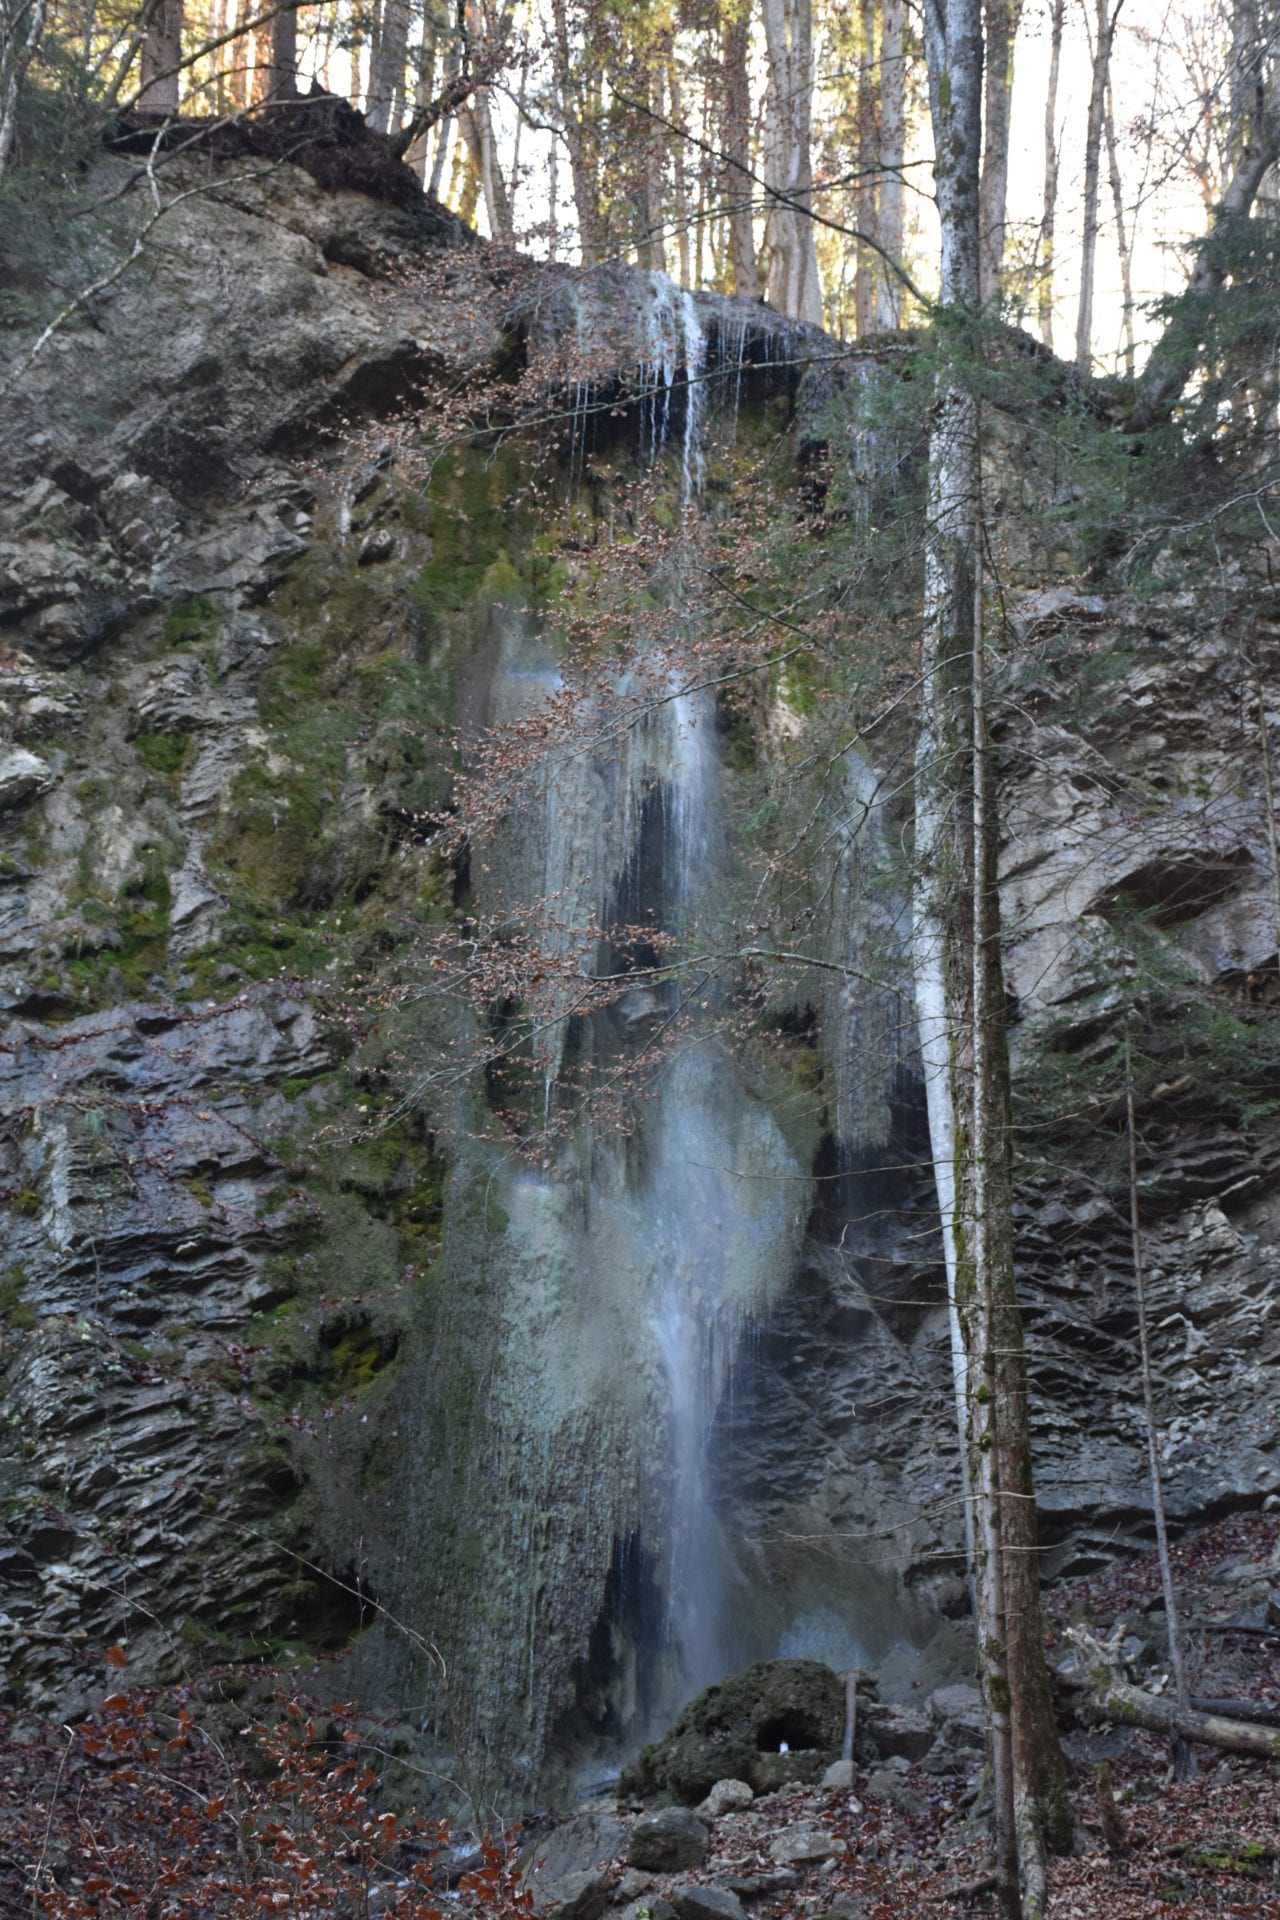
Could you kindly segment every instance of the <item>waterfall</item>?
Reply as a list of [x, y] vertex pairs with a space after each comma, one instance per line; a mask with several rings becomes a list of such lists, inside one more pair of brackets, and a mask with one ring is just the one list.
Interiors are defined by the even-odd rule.
[[647, 276], [649, 287], [642, 315], [638, 378], [642, 456], [651, 463], [659, 457], [669, 440], [673, 390], [678, 370], [683, 367], [685, 382], [684, 427], [681, 444], [681, 501], [687, 506], [700, 490], [704, 475], [703, 431], [705, 383], [706, 335], [693, 294], [676, 286], [665, 273], [653, 271]]
[[[631, 1541], [626, 1565], [644, 1567], [646, 1621], [631, 1643], [646, 1679], [617, 1735], [632, 1738], [735, 1663], [733, 1603], [745, 1556], [717, 1514], [711, 1438], [742, 1339], [789, 1280], [810, 1207], [809, 1175], [720, 1034], [728, 998], [698, 976], [647, 975], [643, 938], [620, 930], [652, 927], [672, 959], [714, 942], [718, 903], [731, 881], [714, 695], [696, 687], [684, 648], [650, 641], [612, 683], [583, 689], [571, 742], [550, 746], [535, 789], [484, 854], [483, 913], [528, 924], [550, 959], [524, 1001], [547, 1119], [566, 1121], [537, 1137], [537, 1168], [491, 1136], [471, 1142], [450, 1203], [448, 1300], [487, 1299], [485, 1397], [460, 1496], [472, 1537], [511, 1575], [484, 1599], [493, 1623], [479, 1650], [468, 1637], [460, 1702], [496, 1743], [517, 1696], [532, 1755], [540, 1755], [613, 1578], [613, 1541]], [[694, 298], [654, 273], [634, 321], [643, 458], [666, 458], [688, 513], [703, 481], [707, 341]], [[527, 610], [495, 605], [486, 723], [524, 723], [567, 697], [556, 641]], [[637, 986], [571, 1020], [578, 979], [598, 969], [597, 946], [609, 972], [638, 968]], [[654, 585], [677, 627], [694, 628], [677, 562]], [[594, 1107], [589, 1088], [636, 1085], [625, 1130]], [[563, 1059], [573, 1031], [572, 1099]], [[518, 1675], [501, 1664], [516, 1644]]]

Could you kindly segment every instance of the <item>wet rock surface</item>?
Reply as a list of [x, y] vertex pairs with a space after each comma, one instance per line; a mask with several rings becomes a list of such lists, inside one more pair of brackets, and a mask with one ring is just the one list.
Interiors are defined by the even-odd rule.
[[[168, 1674], [236, 1651], [341, 1645], [361, 1618], [362, 1596], [436, 1594], [406, 1545], [400, 1468], [411, 1449], [453, 1520], [441, 1588], [458, 1592], [460, 1567], [507, 1623], [529, 1617], [520, 1569], [487, 1566], [445, 1456], [481, 1396], [466, 1361], [488, 1307], [474, 1303], [440, 1404], [406, 1406], [392, 1388], [403, 1355], [430, 1347], [441, 1313], [433, 1276], [444, 1185], [423, 1126], [396, 1129], [376, 1067], [346, 1067], [386, 956], [411, 943], [449, 894], [422, 823], [447, 802], [457, 687], [497, 646], [491, 622], [449, 626], [436, 571], [461, 505], [427, 524], [416, 482], [398, 469], [398, 413], [435, 370], [487, 366], [510, 346], [480, 250], [399, 206], [275, 161], [181, 203], [147, 275], [122, 279], [25, 374], [0, 426], [0, 963], [3, 1202], [3, 1645], [12, 1698], [73, 1716], [102, 1684], [102, 1647], [123, 1638], [140, 1673]], [[767, 1646], [844, 1667], [874, 1656], [885, 1691], [918, 1701], [967, 1672], [946, 1328], [916, 1110], [899, 1117], [907, 1173], [839, 1188], [851, 1240], [818, 1209], [792, 1285], [759, 1320], [717, 1420], [715, 1492], [745, 1543], [731, 1606], [749, 1656]], [[1063, 1056], [1099, 1047], [1120, 919], [1140, 909], [1223, 1008], [1263, 1006], [1275, 973], [1265, 836], [1244, 726], [1254, 673], [1228, 634], [1069, 592], [1024, 597], [1012, 611], [1024, 639], [1132, 628], [1132, 659], [1083, 717], [1067, 684], [1023, 688], [1007, 753], [1003, 881], [1016, 1047], [1025, 1066], [1050, 1030]], [[1144, 1222], [1168, 1504], [1176, 1526], [1280, 1490], [1276, 1396], [1280, 1151], [1266, 1122], [1244, 1126], [1171, 1072], [1144, 1113]], [[1115, 1194], [1069, 1165], [1031, 1171], [1019, 1189], [1019, 1239], [1048, 1573], [1097, 1571], [1150, 1537], [1145, 1448], [1133, 1395], [1134, 1313], [1127, 1217]], [[537, 1738], [572, 1691], [625, 1533], [599, 1423], [577, 1412], [546, 1488], [511, 1462], [503, 1496], [591, 1514], [591, 1551], [574, 1559], [549, 1529]], [[822, 1774], [840, 1747], [844, 1701], [827, 1679], [818, 1732], [739, 1720], [686, 1728], [643, 1786], [699, 1801], [732, 1774], [758, 1794]], [[862, 1717], [859, 1741], [943, 1774], [977, 1744], [973, 1712], [932, 1698], [932, 1726]], [[581, 297], [559, 280], [528, 324], [624, 306], [616, 275]], [[456, 1217], [480, 1245], [502, 1244], [506, 1226], [455, 1186]], [[409, 1659], [381, 1649], [370, 1684], [407, 1698]], [[98, 184], [112, 192], [134, 163], [106, 156]], [[495, 556], [463, 556], [473, 599]], [[505, 1641], [488, 1691], [512, 1693]]]
[[633, 1868], [654, 1873], [667, 1873], [701, 1865], [706, 1856], [709, 1843], [708, 1827], [687, 1808], [663, 1808], [641, 1815], [632, 1828], [627, 1857]]
[[664, 1740], [651, 1744], [623, 1773], [622, 1790], [643, 1795], [668, 1792], [692, 1804], [713, 1793], [718, 1781], [742, 1779], [754, 1790], [768, 1790], [784, 1782], [774, 1775], [819, 1777], [841, 1742], [845, 1714], [844, 1685], [831, 1670], [816, 1662], [780, 1660], [760, 1663], [704, 1692], [686, 1707]]

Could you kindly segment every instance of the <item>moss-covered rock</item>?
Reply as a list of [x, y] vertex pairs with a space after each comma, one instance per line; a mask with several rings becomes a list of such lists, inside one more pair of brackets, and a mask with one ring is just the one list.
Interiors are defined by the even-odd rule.
[[776, 1763], [785, 1742], [788, 1778], [815, 1778], [838, 1753], [843, 1734], [845, 1706], [843, 1681], [829, 1668], [816, 1661], [784, 1659], [760, 1662], [699, 1694], [683, 1711], [664, 1738], [645, 1747], [621, 1775], [621, 1792], [649, 1798], [667, 1794], [691, 1806], [704, 1798], [718, 1779], [740, 1778], [761, 1792], [782, 1784]]

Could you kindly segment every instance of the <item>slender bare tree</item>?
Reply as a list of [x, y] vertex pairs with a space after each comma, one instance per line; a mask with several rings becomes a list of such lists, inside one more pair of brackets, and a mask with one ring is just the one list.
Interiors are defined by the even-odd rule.
[[179, 69], [181, 64], [184, 21], [184, 0], [160, 0], [150, 18], [142, 48], [142, 82], [137, 101], [138, 106], [148, 111], [168, 113], [177, 111], [179, 97]]
[[1086, 129], [1079, 300], [1075, 344], [1076, 365], [1086, 373], [1091, 366], [1094, 286], [1099, 219], [1099, 179], [1107, 93], [1114, 35], [1124, 0], [1095, 0], [1091, 85]]
[[983, 148], [979, 212], [981, 235], [981, 292], [984, 303], [991, 300], [999, 290], [1005, 246], [1014, 53], [1021, 12], [1021, 0], [984, 0], [985, 39]]
[[[880, 109], [878, 239], [889, 261], [901, 263], [905, 237], [905, 190], [903, 170], [906, 156], [906, 85], [908, 61], [906, 48], [907, 0], [882, 0], [880, 55]], [[895, 327], [900, 323], [902, 283], [884, 258], [879, 259], [875, 324], [880, 330]]]
[[784, 314], [817, 325], [822, 321], [822, 293], [811, 210], [813, 186], [811, 140], [814, 70], [811, 0], [761, 0], [768, 70], [765, 107], [762, 167], [766, 193], [766, 216], [763, 254], [767, 297]]
[[1044, 118], [1044, 171], [1043, 210], [1039, 243], [1038, 322], [1043, 343], [1053, 349], [1056, 216], [1059, 172], [1059, 139], [1057, 123], [1057, 106], [1065, 15], [1065, 0], [1052, 0], [1050, 23], [1050, 58]]
[[732, 290], [755, 297], [760, 291], [755, 242], [753, 206], [755, 191], [751, 158], [751, 91], [748, 64], [750, 33], [750, 0], [724, 0], [720, 41], [723, 70], [722, 146], [726, 157], [724, 189], [728, 202], [729, 258]]
[[957, 1408], [972, 1517], [972, 1566], [980, 1672], [989, 1730], [998, 1900], [1006, 1920], [1038, 1920], [1045, 1910], [1045, 1835], [1061, 1842], [1070, 1813], [1042, 1646], [1025, 1366], [1013, 1262], [1013, 1205], [1006, 1022], [997, 883], [998, 832], [986, 705], [986, 652], [981, 614], [981, 427], [971, 361], [981, 356], [980, 171], [983, 51], [981, 0], [928, 0], [926, 43], [941, 243], [940, 291], [950, 363], [940, 372], [930, 431], [920, 714], [915, 777], [914, 967], [931, 1140], [948, 1273]]

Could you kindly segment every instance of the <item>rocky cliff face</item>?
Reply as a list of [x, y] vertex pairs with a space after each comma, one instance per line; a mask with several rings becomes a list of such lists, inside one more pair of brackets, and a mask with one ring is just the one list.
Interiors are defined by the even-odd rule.
[[[498, 680], [550, 621], [557, 582], [518, 437], [420, 468], [412, 409], [492, 368], [518, 386], [539, 332], [589, 334], [590, 379], [636, 335], [625, 274], [580, 292], [559, 275], [519, 276], [439, 215], [320, 184], [293, 166], [194, 162], [141, 259], [20, 370], [4, 422], [0, 544], [0, 961], [5, 1015], [3, 1355], [4, 1643], [13, 1697], [66, 1716], [100, 1682], [103, 1646], [124, 1638], [142, 1674], [228, 1657], [285, 1659], [345, 1648], [347, 1690], [425, 1701], [430, 1738], [478, 1783], [525, 1782], [639, 1720], [659, 1655], [662, 1572], [637, 1536], [647, 1385], [551, 1394], [546, 1356], [582, 1353], [584, 1306], [558, 1294], [600, 1265], [600, 1242], [517, 1218], [499, 1125], [460, 1088], [413, 1100], [421, 1062], [467, 1032], [470, 1015], [426, 989], [414, 957], [463, 884], [433, 851], [431, 819], [450, 799], [453, 730], [499, 714]], [[1022, 1200], [1023, 1265], [1050, 1569], [1105, 1559], [1148, 1532], [1127, 1217], [1117, 1200], [1115, 1088], [1105, 1076], [1131, 989], [1134, 916], [1177, 958], [1147, 1009], [1193, 996], [1218, 1035], [1143, 1096], [1143, 1191], [1173, 1512], [1186, 1519], [1255, 1501], [1280, 1484], [1274, 1386], [1278, 1144], [1236, 1042], [1275, 977], [1277, 941], [1254, 694], [1276, 649], [1273, 604], [1259, 587], [1248, 640], [1193, 605], [1144, 609], [1026, 583], [1016, 611], [1040, 664], [1007, 734], [1005, 909], [1021, 1069], [1035, 1099]], [[831, 1157], [849, 1087], [788, 1128], [803, 1245], [779, 1232], [784, 1283], [762, 1300], [717, 1417], [712, 1497], [729, 1533], [726, 1652], [872, 1660], [907, 1686], [932, 1636], [934, 1677], [947, 1679], [961, 1597], [946, 1341], [917, 1094], [905, 1059], [883, 1080], [875, 1152]], [[739, 366], [795, 354], [767, 317], [704, 307]], [[1121, 668], [1082, 701], [1078, 661], [1121, 628], [1132, 637]], [[778, 1100], [745, 1068], [733, 1100], [763, 1140]], [[835, 1086], [850, 1051], [835, 1001], [814, 1012]], [[97, 240], [106, 253], [131, 233], [127, 198]], [[571, 455], [555, 510], [604, 513], [598, 494], [573, 508]], [[761, 405], [789, 405], [786, 369], [757, 386]], [[108, 160], [97, 183], [106, 200], [133, 163]]]

